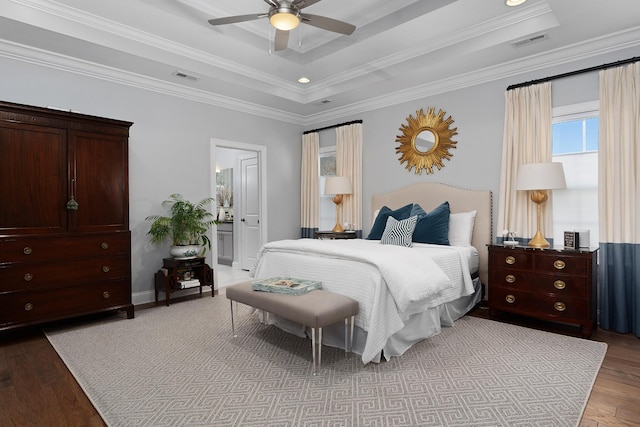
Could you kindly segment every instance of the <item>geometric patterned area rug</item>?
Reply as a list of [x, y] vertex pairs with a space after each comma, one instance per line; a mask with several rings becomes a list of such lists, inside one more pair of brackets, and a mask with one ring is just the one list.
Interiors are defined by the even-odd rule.
[[310, 341], [260, 323], [246, 306], [240, 305], [236, 319], [237, 338], [232, 338], [228, 300], [222, 295], [213, 298], [207, 297], [139, 311], [131, 321], [118, 316], [77, 326], [46, 331], [47, 337], [109, 426], [517, 426], [577, 426], [606, 352], [606, 344], [467, 316], [435, 336], [416, 345], [401, 356], [386, 362], [364, 365], [359, 357], [346, 358], [343, 350], [323, 347], [321, 368], [317, 376], [312, 375]]

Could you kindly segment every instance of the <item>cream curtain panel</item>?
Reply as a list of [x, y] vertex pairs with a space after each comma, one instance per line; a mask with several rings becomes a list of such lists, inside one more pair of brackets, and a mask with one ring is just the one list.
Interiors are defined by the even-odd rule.
[[318, 230], [319, 220], [319, 133], [315, 132], [302, 135], [302, 141], [301, 184], [301, 238], [314, 238], [314, 232]]
[[362, 234], [362, 147], [363, 143], [362, 139], [362, 123], [347, 125], [336, 128], [336, 171], [338, 176], [347, 176], [351, 179], [353, 191], [351, 195], [345, 195], [343, 199], [342, 208], [342, 222], [354, 224], [354, 228], [359, 238]]
[[[505, 114], [500, 189], [497, 227], [499, 237], [504, 229], [515, 232], [518, 239], [525, 243], [537, 232], [537, 207], [531, 200], [527, 191], [519, 191], [515, 190], [519, 166], [526, 163], [550, 162], [552, 154], [552, 114], [551, 82], [528, 86], [505, 91]], [[548, 201], [542, 206], [543, 210], [541, 229], [543, 235], [548, 236], [547, 230], [552, 230], [551, 192]]]
[[602, 328], [624, 333], [632, 332], [640, 337], [640, 150], [640, 63], [636, 62], [630, 65], [600, 71], [599, 162], [599, 223], [600, 247], [599, 294], [600, 324]]

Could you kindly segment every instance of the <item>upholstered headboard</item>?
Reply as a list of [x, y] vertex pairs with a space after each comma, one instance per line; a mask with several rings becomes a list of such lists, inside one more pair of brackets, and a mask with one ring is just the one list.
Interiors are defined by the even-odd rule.
[[459, 213], [477, 210], [472, 238], [472, 244], [479, 252], [479, 277], [484, 284], [488, 284], [488, 252], [487, 245], [492, 243], [492, 195], [490, 190], [469, 190], [438, 183], [420, 183], [407, 186], [388, 193], [372, 195], [372, 213], [386, 205], [393, 210], [410, 203], [418, 203], [427, 213], [445, 201], [449, 201], [451, 213]]

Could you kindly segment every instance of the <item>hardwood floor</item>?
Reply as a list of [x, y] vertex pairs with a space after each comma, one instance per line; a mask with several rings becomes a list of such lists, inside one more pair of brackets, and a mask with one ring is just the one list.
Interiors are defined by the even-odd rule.
[[[79, 426], [107, 426], [38, 327], [0, 333], [0, 427]], [[590, 397], [580, 427], [631, 426], [640, 426], [640, 339], [631, 334], [619, 334], [598, 329], [590, 339], [608, 343], [608, 351]], [[488, 310], [477, 307], [471, 315], [488, 318]], [[532, 327], [548, 329], [548, 324], [527, 324]], [[513, 323], [520, 323], [517, 318]]]

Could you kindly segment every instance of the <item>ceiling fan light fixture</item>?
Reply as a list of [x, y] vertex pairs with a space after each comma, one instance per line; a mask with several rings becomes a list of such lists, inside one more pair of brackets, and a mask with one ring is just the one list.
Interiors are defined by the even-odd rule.
[[526, 0], [506, 0], [505, 2], [507, 6], [517, 6], [522, 4], [526, 2]]
[[272, 26], [279, 30], [286, 31], [292, 30], [297, 27], [300, 23], [300, 18], [298, 13], [290, 9], [280, 8], [269, 15], [269, 20]]

